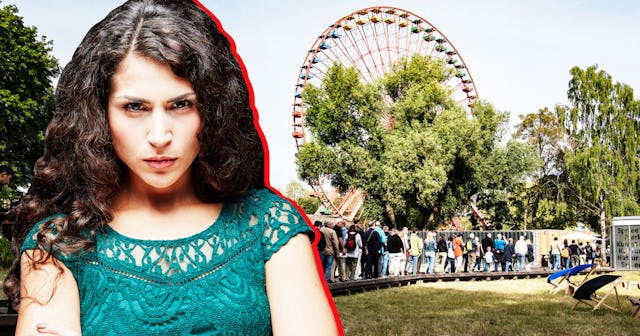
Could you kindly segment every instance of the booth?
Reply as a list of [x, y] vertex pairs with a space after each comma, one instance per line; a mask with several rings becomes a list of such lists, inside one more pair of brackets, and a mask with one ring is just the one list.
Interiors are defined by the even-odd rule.
[[613, 268], [623, 270], [640, 270], [640, 216], [635, 216], [631, 217], [614, 217], [612, 223], [610, 236], [611, 240], [612, 264]]

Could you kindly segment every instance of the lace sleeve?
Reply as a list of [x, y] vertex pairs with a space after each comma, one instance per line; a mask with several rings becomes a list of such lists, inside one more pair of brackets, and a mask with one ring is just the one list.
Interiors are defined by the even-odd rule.
[[265, 189], [258, 192], [259, 197], [263, 207], [265, 215], [264, 232], [262, 239], [264, 250], [264, 258], [265, 262], [269, 260], [271, 256], [289, 241], [293, 237], [300, 233], [306, 233], [312, 231], [303, 217], [293, 205], [288, 201]]

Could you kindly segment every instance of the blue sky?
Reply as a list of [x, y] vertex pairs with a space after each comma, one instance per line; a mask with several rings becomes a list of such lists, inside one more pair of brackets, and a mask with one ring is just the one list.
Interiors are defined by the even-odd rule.
[[[475, 81], [480, 97], [492, 103], [500, 110], [511, 112], [512, 126], [518, 123], [518, 116], [566, 102], [566, 94], [570, 68], [577, 65], [583, 67], [597, 64], [617, 81], [631, 85], [637, 93], [640, 88], [640, 67], [635, 63], [640, 57], [640, 3], [633, 0], [612, 1], [576, 0], [553, 1], [549, 0], [526, 1], [504, 0], [461, 0], [455, 1], [433, 0], [380, 1], [360, 0], [297, 0], [263, 0], [225, 1], [201, 0], [218, 17], [226, 31], [232, 36], [252, 82], [261, 125], [269, 144], [271, 164], [271, 184], [280, 189], [296, 177], [291, 111], [297, 76], [307, 51], [321, 32], [330, 24], [359, 9], [374, 6], [391, 6], [408, 10], [426, 19], [446, 35], [463, 57]], [[88, 29], [123, 1], [49, 0], [0, 0], [2, 5], [16, 4], [27, 25], [36, 26], [40, 34], [54, 41], [53, 53], [64, 66]]]

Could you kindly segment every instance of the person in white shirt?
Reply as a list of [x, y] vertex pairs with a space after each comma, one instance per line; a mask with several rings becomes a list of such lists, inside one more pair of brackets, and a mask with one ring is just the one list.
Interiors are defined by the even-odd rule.
[[515, 251], [517, 258], [517, 265], [518, 271], [523, 271], [525, 266], [525, 261], [526, 255], [528, 251], [527, 244], [524, 236], [520, 236], [519, 240], [515, 243]]

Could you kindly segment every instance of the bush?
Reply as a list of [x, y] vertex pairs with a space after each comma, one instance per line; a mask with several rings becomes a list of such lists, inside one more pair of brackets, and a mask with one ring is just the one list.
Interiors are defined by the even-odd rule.
[[13, 255], [11, 251], [11, 242], [7, 239], [4, 237], [0, 237], [0, 266], [5, 267], [6, 267], [10, 266], [13, 260]]

